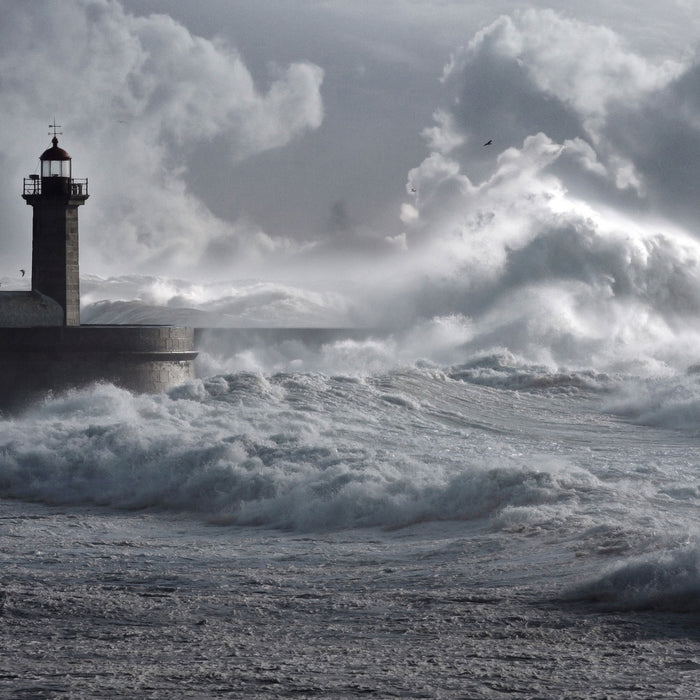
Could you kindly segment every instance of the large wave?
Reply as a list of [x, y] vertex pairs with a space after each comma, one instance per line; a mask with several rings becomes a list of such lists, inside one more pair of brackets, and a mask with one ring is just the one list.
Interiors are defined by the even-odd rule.
[[[20, 418], [1, 422], [0, 492], [4, 496], [55, 504], [88, 504], [122, 508], [152, 508], [196, 513], [211, 521], [247, 525], [256, 524], [295, 529], [321, 529], [372, 525], [394, 527], [422, 521], [489, 519], [511, 510], [504, 523], [512, 523], [518, 508], [533, 509], [529, 516], [545, 521], [567, 520], [568, 503], [576, 499], [577, 489], [597, 489], [597, 480], [585, 471], [552, 458], [533, 455], [513, 458], [508, 447], [489, 439], [459, 455], [465, 436], [458, 430], [459, 416], [432, 418], [425, 414], [420, 396], [395, 387], [389, 378], [369, 383], [361, 379], [308, 374], [278, 376], [268, 379], [257, 373], [238, 373], [180, 387], [168, 395], [135, 397], [108, 384], [73, 393], [40, 404]], [[429, 424], [446, 439], [442, 446], [430, 445], [422, 428]], [[539, 505], [546, 506], [545, 512], [534, 514]]]
[[394, 278], [357, 289], [307, 288], [303, 284], [248, 281], [206, 285], [163, 278], [90, 279], [86, 287], [83, 323], [166, 323], [199, 327], [238, 328], [264, 327], [365, 328], [394, 339], [393, 358], [385, 358], [396, 365], [419, 359], [458, 364], [480, 356], [509, 354], [529, 364], [537, 363], [553, 370], [585, 369], [653, 375], [683, 372], [698, 363], [700, 342], [700, 255], [688, 262], [688, 249], [662, 238], [644, 243], [625, 241], [623, 234], [611, 239], [592, 233], [552, 231], [534, 238], [524, 249], [506, 251], [503, 261], [488, 272], [471, 262], [438, 275], [425, 274]]
[[[151, 508], [193, 513], [208, 520], [244, 525], [258, 524], [303, 530], [368, 526], [398, 527], [426, 520], [477, 520], [494, 528], [525, 532], [549, 531], [577, 539], [590, 529], [617, 527], [676, 531], [684, 522], [682, 514], [698, 494], [671, 491], [659, 475], [644, 489], [630, 492], [627, 473], [618, 466], [617, 442], [600, 445], [599, 431], [605, 431], [608, 418], [579, 414], [581, 383], [575, 377], [562, 394], [563, 381], [531, 387], [530, 396], [462, 382], [433, 367], [372, 375], [238, 372], [197, 380], [158, 396], [134, 396], [110, 385], [100, 385], [44, 401], [20, 416], [4, 418], [0, 425], [0, 496], [58, 504], [88, 504], [119, 508]], [[679, 522], [664, 519], [654, 505], [656, 497], [675, 503]], [[583, 446], [580, 454], [558, 447], [559, 443]]]

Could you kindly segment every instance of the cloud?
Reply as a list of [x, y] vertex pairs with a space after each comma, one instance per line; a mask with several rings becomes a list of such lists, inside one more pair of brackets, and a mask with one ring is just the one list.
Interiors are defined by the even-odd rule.
[[634, 171], [646, 187], [646, 194], [651, 205], [665, 216], [677, 220], [699, 237], [700, 202], [696, 194], [700, 173], [700, 65], [693, 63], [685, 72], [656, 92], [645, 95], [638, 105], [617, 104], [611, 112], [603, 130], [605, 138], [626, 161], [634, 164]]
[[323, 106], [320, 90], [324, 72], [316, 65], [300, 62], [276, 69], [265, 89], [257, 87], [242, 59], [228, 42], [199, 37], [167, 15], [136, 16], [126, 12], [118, 0], [80, 0], [74, 3], [12, 3], [5, 7], [0, 37], [0, 100], [6, 133], [21, 134], [3, 153], [4, 176], [16, 178], [45, 147], [40, 136], [53, 115], [64, 125], [61, 143], [74, 157], [74, 176], [90, 178], [91, 198], [81, 212], [85, 258], [94, 266], [109, 264], [110, 269], [188, 268], [200, 262], [232, 265], [233, 261], [206, 259], [209, 250], [235, 249], [238, 259], [279, 246], [264, 235], [251, 236], [248, 223], [230, 223], [216, 216], [187, 186], [189, 158], [200, 144], [216, 141], [233, 162], [285, 145], [323, 123]]
[[[563, 18], [550, 10], [529, 10], [510, 17], [500, 17], [454, 54], [443, 74], [447, 100], [435, 113], [435, 125], [423, 131], [431, 154], [408, 174], [407, 190], [413, 197], [401, 210], [409, 242], [470, 229], [478, 219], [509, 211], [522, 222], [520, 233], [553, 213], [616, 210], [631, 218], [640, 211], [651, 214], [662, 193], [675, 185], [662, 185], [666, 173], [671, 184], [690, 180], [700, 159], [691, 157], [700, 147], [700, 102], [697, 98], [700, 70], [691, 62], [649, 61], [629, 51], [610, 29]], [[690, 156], [681, 154], [681, 143], [689, 149]], [[660, 150], [671, 143], [665, 158]], [[493, 146], [480, 145], [492, 137]]]
[[[500, 123], [507, 128], [506, 135], [519, 140], [525, 135], [522, 131], [534, 118], [548, 135], [559, 139], [585, 135], [589, 138], [596, 138], [611, 106], [619, 104], [638, 105], [645, 96], [664, 87], [681, 74], [685, 68], [683, 63], [671, 60], [651, 62], [627, 49], [618, 35], [608, 28], [564, 18], [551, 10], [527, 10], [512, 17], [504, 16], [476, 34], [466, 47], [457, 52], [446, 69], [443, 81], [456, 90], [455, 98], [461, 107], [455, 110], [464, 126], [468, 118], [485, 111], [484, 107], [503, 107]], [[491, 117], [498, 110], [489, 109]], [[515, 113], [507, 114], [508, 106]]]
[[430, 149], [444, 154], [448, 154], [456, 148], [462, 145], [466, 138], [455, 128], [453, 115], [439, 108], [433, 115], [436, 123], [435, 127], [426, 127], [422, 133]]
[[597, 161], [606, 167], [614, 184], [619, 188], [632, 187], [642, 191], [644, 182], [634, 163], [612, 139], [611, 124], [625, 125], [623, 114], [642, 113], [687, 73], [691, 60], [647, 59], [628, 49], [618, 35], [608, 28], [565, 18], [550, 10], [528, 10], [511, 16], [503, 16], [477, 33], [467, 45], [454, 53], [442, 77], [448, 98], [437, 124], [429, 131], [433, 149], [441, 139], [453, 142], [457, 133], [469, 146], [470, 169], [477, 181], [487, 176], [493, 153], [480, 145], [491, 138], [497, 150], [520, 145], [527, 136], [541, 131], [558, 143], [579, 138], [595, 148]]

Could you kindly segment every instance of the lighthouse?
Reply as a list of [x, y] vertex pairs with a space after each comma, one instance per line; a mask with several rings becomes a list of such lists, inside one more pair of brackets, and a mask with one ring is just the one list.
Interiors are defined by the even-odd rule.
[[0, 411], [21, 409], [40, 397], [100, 382], [109, 382], [134, 392], [160, 393], [194, 377], [194, 360], [197, 354], [194, 344], [194, 329], [164, 325], [81, 325], [80, 309], [78, 209], [88, 199], [88, 180], [73, 178], [71, 157], [58, 143], [58, 125], [52, 124], [52, 145], [40, 155], [40, 172], [23, 179], [22, 198], [33, 208], [31, 291], [0, 289]]
[[58, 145], [59, 126], [54, 123], [49, 127], [53, 129], [52, 146], [43, 152], [40, 157], [41, 175], [34, 174], [24, 179], [23, 199], [33, 208], [32, 239], [32, 290], [53, 299], [63, 308], [63, 326], [80, 326], [79, 249], [78, 207], [84, 204], [88, 196], [88, 179], [73, 179], [72, 174], [72, 161], [70, 155]]

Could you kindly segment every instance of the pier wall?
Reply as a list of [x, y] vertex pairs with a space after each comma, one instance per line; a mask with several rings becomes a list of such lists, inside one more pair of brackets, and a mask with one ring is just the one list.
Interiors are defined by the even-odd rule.
[[99, 381], [108, 382], [135, 392], [146, 393], [159, 393], [172, 386], [183, 383], [194, 376], [193, 362], [196, 355], [193, 330], [189, 328], [165, 326], [61, 326], [57, 327], [0, 328], [0, 408], [20, 407], [49, 392], [58, 393], [70, 388], [85, 386]]

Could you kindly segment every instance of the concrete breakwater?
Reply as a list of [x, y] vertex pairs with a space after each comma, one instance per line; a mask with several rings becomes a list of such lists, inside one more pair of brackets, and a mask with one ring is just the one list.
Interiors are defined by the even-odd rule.
[[148, 393], [157, 393], [194, 377], [193, 362], [196, 355], [193, 328], [162, 326], [85, 326], [28, 327], [1, 328], [0, 336], [0, 408], [19, 408], [49, 392], [60, 392], [70, 388], [85, 386], [98, 381], [109, 382], [133, 391]]

